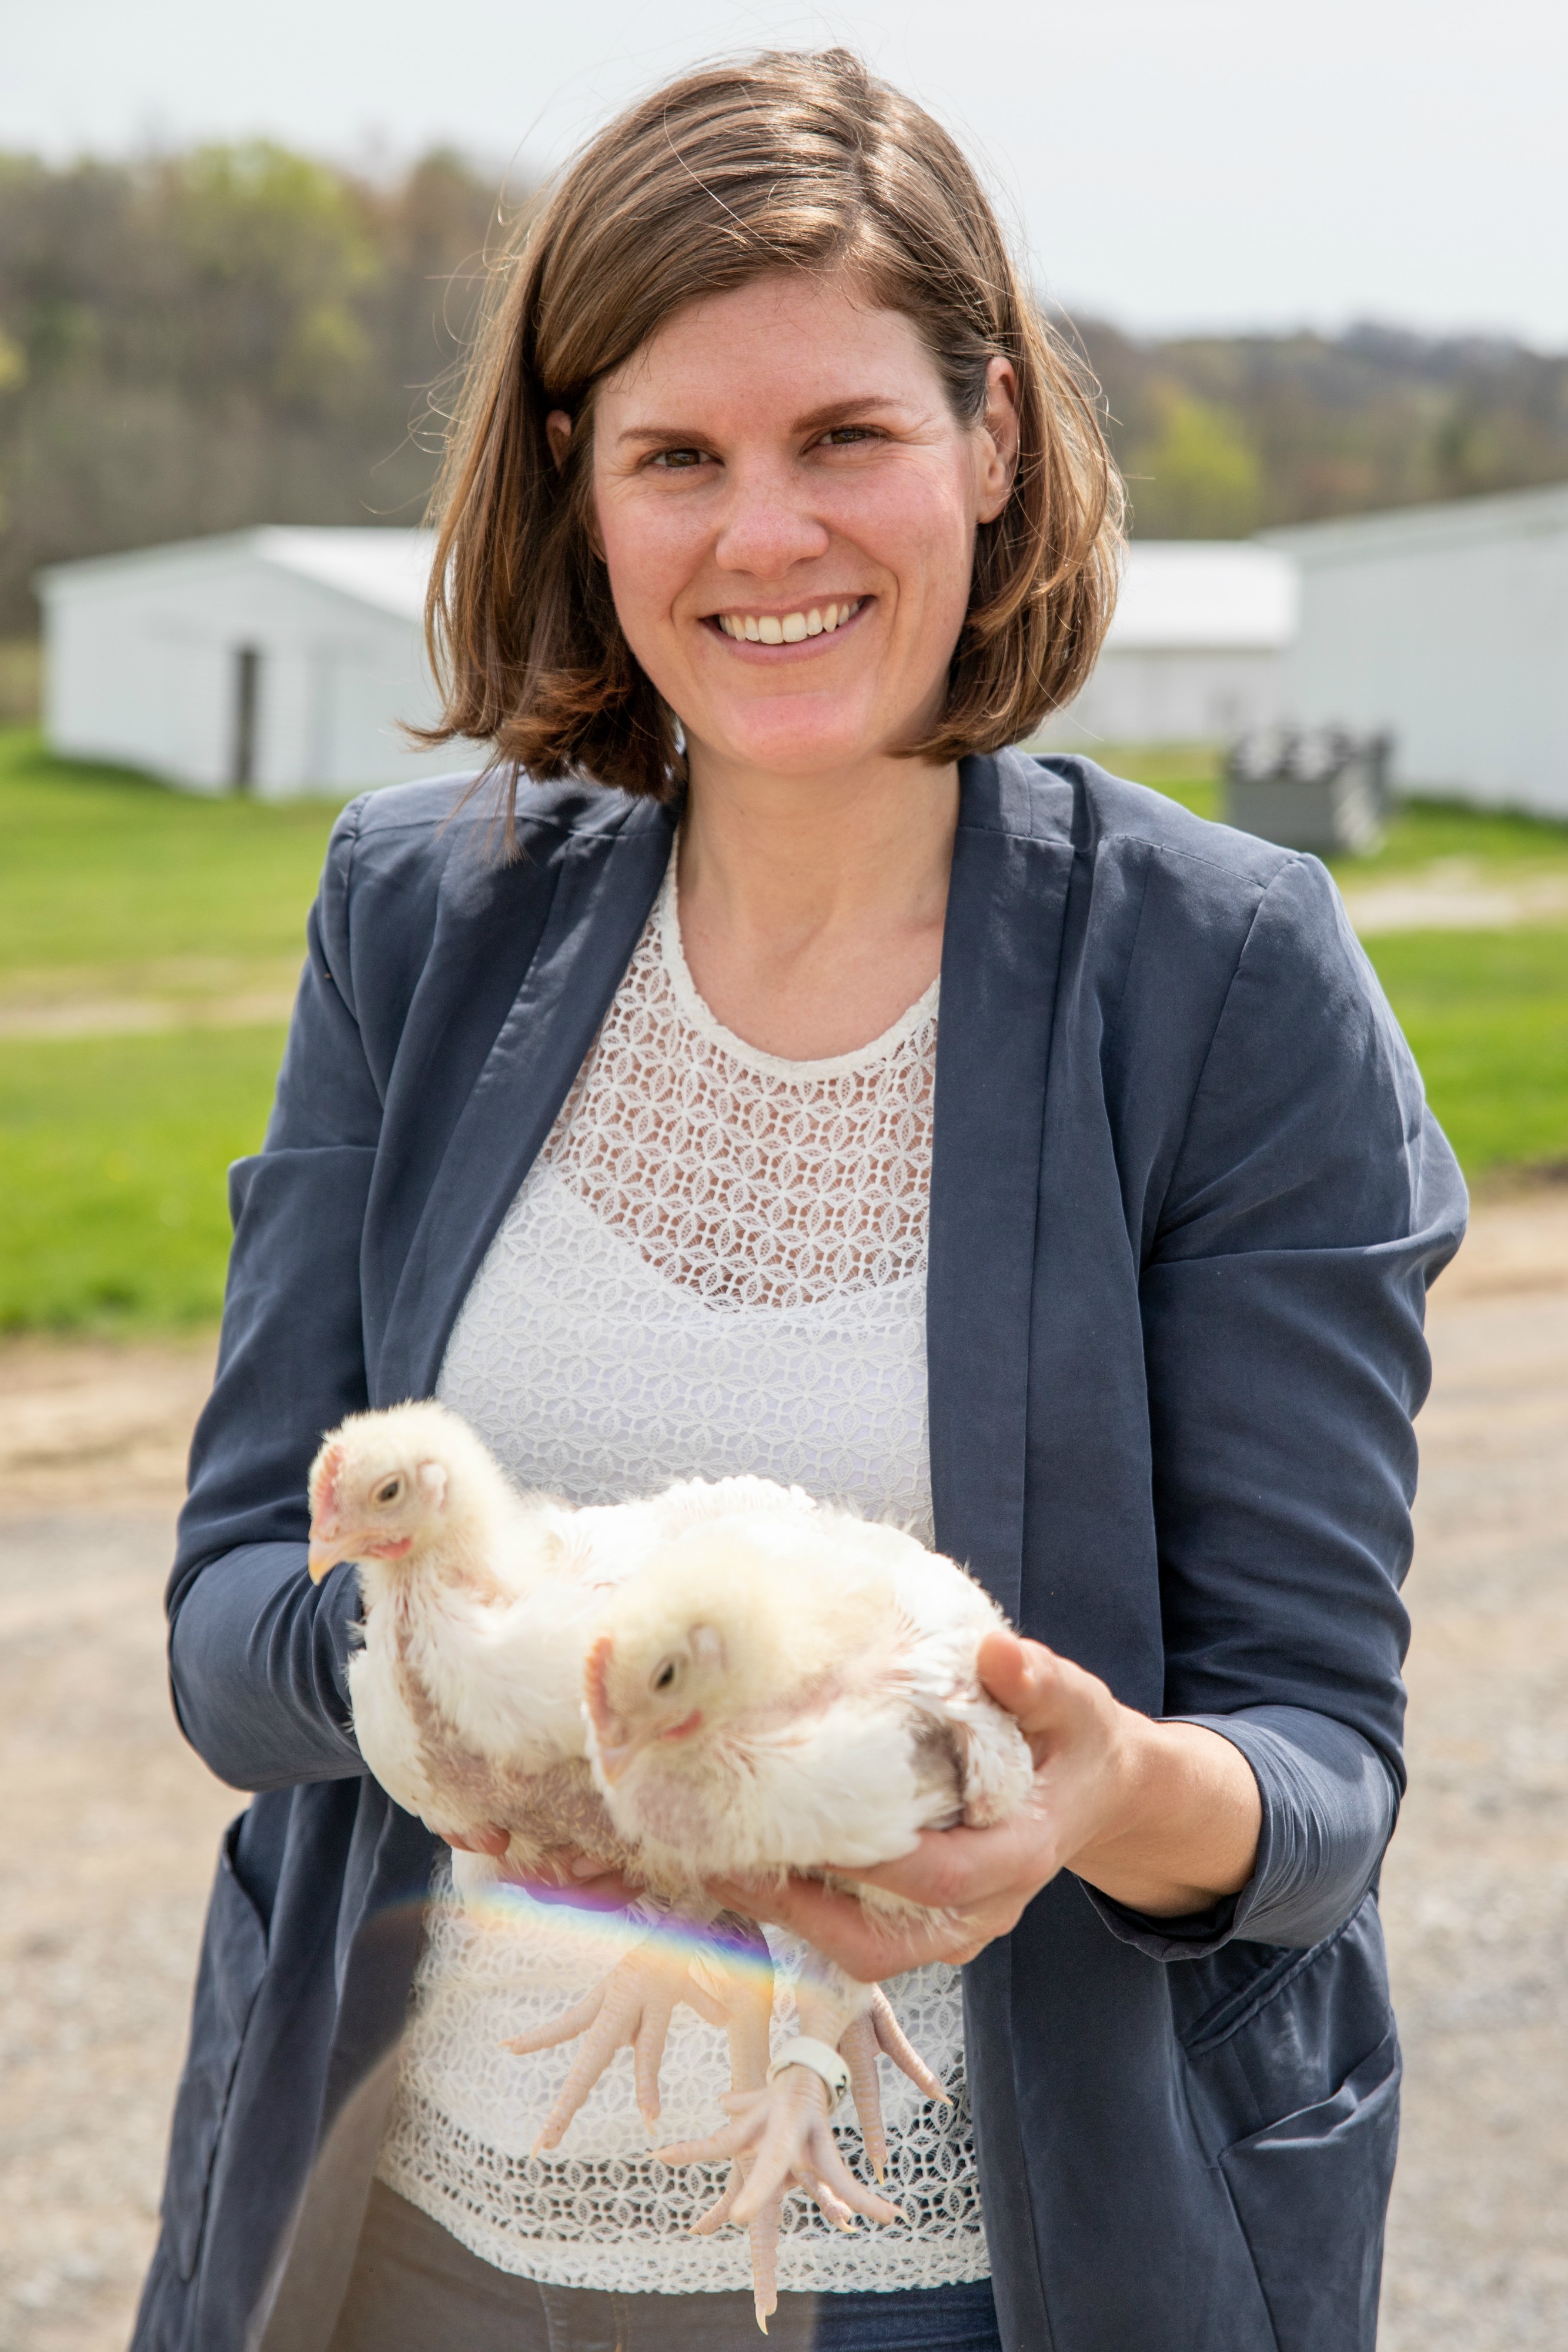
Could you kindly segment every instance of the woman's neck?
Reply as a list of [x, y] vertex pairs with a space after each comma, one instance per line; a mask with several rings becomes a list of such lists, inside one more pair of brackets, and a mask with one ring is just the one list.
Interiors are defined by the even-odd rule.
[[683, 948], [696, 989], [716, 1018], [747, 1042], [786, 1059], [820, 1059], [852, 1051], [881, 1034], [925, 992], [938, 971], [958, 797], [957, 770], [886, 760], [845, 781], [709, 774], [696, 762], [680, 842], [679, 901]]

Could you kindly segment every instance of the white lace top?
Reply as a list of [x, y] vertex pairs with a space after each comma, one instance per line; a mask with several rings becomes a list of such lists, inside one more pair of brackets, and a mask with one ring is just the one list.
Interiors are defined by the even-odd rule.
[[[792, 1064], [755, 1050], [720, 1026], [695, 992], [681, 950], [673, 858], [669, 877], [581, 1074], [474, 1281], [446, 1350], [438, 1393], [482, 1433], [517, 1480], [585, 1505], [614, 1502], [690, 1475], [764, 1475], [931, 1538], [924, 1329], [936, 985], [870, 1046], [830, 1060]], [[571, 2062], [570, 2048], [519, 2059], [500, 2042], [575, 2002], [627, 1948], [625, 1923], [497, 1892], [482, 1917], [455, 1904], [445, 1864], [439, 1866], [380, 2177], [497, 2267], [552, 2284], [664, 2293], [746, 2287], [750, 2275], [744, 2231], [693, 2239], [686, 2227], [719, 2193], [727, 2168], [666, 2168], [651, 2158], [622, 2053], [550, 2156], [528, 2152]], [[890, 2147], [888, 2189], [909, 2222], [833, 2231], [803, 2197], [786, 2204], [779, 2286], [815, 2291], [935, 2285], [988, 2274], [964, 2079], [957, 1972], [934, 1965], [887, 1988], [905, 2032], [953, 2095], [952, 2107], [933, 2106], [884, 2060], [880, 2068]], [[718, 2126], [728, 2064], [723, 2034], [680, 2008], [665, 2054], [660, 2138], [700, 2137]], [[794, 2031], [788, 1990], [798, 1947], [769, 1932], [780, 1973], [775, 2044]], [[847, 2160], [865, 2170], [853, 2117], [838, 2127]]]

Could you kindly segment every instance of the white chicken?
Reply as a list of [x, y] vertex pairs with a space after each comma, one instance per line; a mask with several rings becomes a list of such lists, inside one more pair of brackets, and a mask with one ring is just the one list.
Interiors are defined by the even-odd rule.
[[[659, 2113], [659, 2069], [673, 2011], [683, 1999], [729, 2035], [733, 2096], [761, 2094], [768, 2066], [771, 1981], [765, 1944], [749, 1923], [724, 1918], [701, 1889], [701, 1859], [670, 1846], [645, 1856], [616, 1835], [590, 1771], [582, 1697], [587, 1648], [605, 1595], [716, 1513], [727, 1524], [758, 1517], [779, 1532], [815, 1523], [815, 1507], [804, 1494], [751, 1478], [682, 1483], [649, 1501], [580, 1509], [517, 1492], [474, 1432], [441, 1405], [423, 1402], [351, 1417], [324, 1441], [310, 1472], [309, 1574], [318, 1580], [340, 1560], [358, 1562], [364, 1636], [347, 1674], [354, 1727], [367, 1766], [395, 1801], [443, 1834], [482, 1839], [498, 1825], [509, 1833], [505, 1855], [458, 1851], [453, 1874], [462, 1894], [497, 1878], [548, 1875], [552, 1848], [582, 1848], [612, 1861], [649, 1893], [646, 1938], [573, 2011], [507, 2045], [522, 2054], [583, 2036], [581, 2048], [535, 2147], [553, 2148], [620, 2047], [632, 2048], [637, 2102], [651, 2130]], [[883, 2147], [875, 2057], [883, 2051], [931, 2095], [943, 2096], [876, 1991], [851, 2022], [845, 2053], [867, 2144], [880, 2172]], [[838, 2165], [836, 2186], [802, 2162], [800, 2177], [833, 2219], [847, 2226], [852, 2207], [879, 2220], [894, 2212]], [[759, 2319], [773, 2307], [778, 2199], [749, 2220]], [[705, 2230], [729, 2219], [750, 2161], [743, 2155]], [[661, 1933], [673, 1906], [684, 1933]]]
[[[730, 2032], [735, 2060], [747, 2080], [762, 2081], [756, 2057], [755, 1969], [693, 1974], [692, 1937], [660, 1934], [664, 1900], [690, 1886], [685, 1865], [662, 1881], [615, 1838], [587, 1767], [581, 1696], [585, 1648], [603, 1588], [628, 1574], [717, 1488], [674, 1489], [653, 1504], [585, 1511], [517, 1492], [467, 1424], [436, 1402], [419, 1402], [352, 1417], [324, 1441], [310, 1472], [309, 1573], [318, 1580], [340, 1559], [359, 1563], [364, 1645], [351, 1656], [347, 1675], [355, 1733], [369, 1769], [394, 1800], [440, 1834], [485, 1840], [497, 1826], [510, 1833], [505, 1853], [457, 1850], [452, 1870], [459, 1894], [471, 1895], [498, 1878], [549, 1878], [552, 1849], [583, 1848], [627, 1868], [650, 1892], [646, 1937], [575, 2011], [511, 2044], [521, 2053], [583, 2037], [583, 2047], [538, 2137], [538, 2149], [553, 2148], [620, 2047], [632, 2048], [637, 2102], [651, 2129], [660, 2110], [658, 2074], [672, 2012], [683, 1998]], [[718, 1916], [700, 1893], [682, 1912], [697, 1927]], [[738, 2019], [724, 2011], [720, 1998], [732, 1978], [744, 1991]], [[743, 1506], [750, 1481], [731, 1481], [730, 1507]]]
[[[1017, 1724], [979, 1685], [975, 1660], [981, 1639], [1006, 1621], [966, 1571], [897, 1531], [821, 1508], [787, 1523], [756, 1513], [709, 1517], [663, 1545], [636, 1579], [608, 1598], [586, 1666], [591, 1758], [612, 1824], [646, 1866], [664, 1874], [699, 1866], [710, 1878], [862, 1867], [908, 1854], [923, 1829], [1000, 1823], [1022, 1807], [1033, 1782], [1032, 1755]], [[844, 2083], [831, 2060], [872, 2012], [874, 1990], [810, 1954], [796, 1998], [802, 2039], [782, 2051], [767, 2085], [727, 2099], [736, 2119], [716, 2137], [660, 2150], [671, 2163], [739, 2158], [747, 2176], [726, 2204], [729, 2218], [744, 2222], [766, 2211], [791, 2177], [845, 2192], [828, 2117]], [[867, 1905], [908, 1909], [899, 1898], [841, 1880]]]

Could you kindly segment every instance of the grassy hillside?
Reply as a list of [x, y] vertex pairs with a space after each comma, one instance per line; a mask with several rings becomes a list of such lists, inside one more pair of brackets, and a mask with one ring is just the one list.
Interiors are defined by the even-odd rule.
[[[227, 1234], [225, 1170], [263, 1135], [301, 941], [334, 807], [191, 799], [128, 774], [49, 760], [31, 734], [0, 734], [0, 1328], [152, 1330], [209, 1320], [219, 1310]], [[1499, 932], [1415, 931], [1372, 939], [1368, 948], [1423, 1066], [1433, 1102], [1472, 1177], [1568, 1162], [1568, 928], [1542, 926]], [[1568, 867], [1568, 829], [1438, 807], [1404, 812], [1383, 851], [1340, 876], [1346, 883], [1458, 858], [1488, 877]], [[1113, 763], [1213, 814], [1217, 792], [1211, 767], [1187, 754], [1108, 755]]]

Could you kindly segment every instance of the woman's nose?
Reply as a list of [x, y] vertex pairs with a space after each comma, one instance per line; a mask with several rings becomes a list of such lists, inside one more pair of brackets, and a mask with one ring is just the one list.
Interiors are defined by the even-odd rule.
[[723, 521], [715, 548], [716, 560], [723, 569], [745, 573], [758, 581], [779, 580], [797, 563], [820, 558], [830, 546], [831, 534], [808, 504], [803, 488], [770, 471], [762, 475], [733, 474]]

